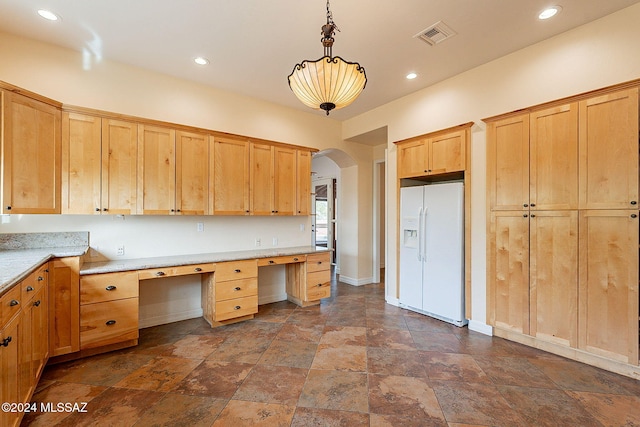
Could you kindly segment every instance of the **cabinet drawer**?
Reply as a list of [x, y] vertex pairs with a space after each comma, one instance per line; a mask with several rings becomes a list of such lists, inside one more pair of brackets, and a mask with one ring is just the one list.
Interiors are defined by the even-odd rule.
[[2, 328], [16, 313], [20, 311], [22, 305], [21, 292], [22, 282], [10, 289], [0, 300], [0, 304], [1, 306], [0, 310], [1, 316], [0, 328]]
[[138, 298], [130, 298], [120, 300], [84, 305], [80, 307], [80, 347], [83, 349], [107, 345], [138, 338]]
[[205, 273], [214, 271], [217, 266], [213, 263], [208, 263], [204, 264], [185, 265], [172, 267], [153, 269], [138, 271], [138, 278], [141, 280], [175, 276]]
[[308, 287], [306, 290], [306, 294], [304, 300], [307, 301], [312, 301], [319, 300], [323, 298], [327, 298], [331, 296], [331, 291], [330, 284], [326, 283], [319, 286]]
[[324, 284], [330, 285], [330, 281], [331, 279], [329, 270], [321, 270], [323, 271], [318, 271], [307, 274], [307, 288], [319, 287], [317, 285], [326, 285]]
[[237, 298], [224, 301], [216, 302], [215, 306], [216, 310], [215, 319], [217, 321], [222, 321], [244, 316], [257, 313], [258, 311], [258, 295], [250, 296], [242, 298]]
[[257, 291], [258, 287], [256, 278], [247, 278], [249, 279], [244, 279], [220, 282], [215, 284], [215, 295], [216, 301], [221, 301], [238, 298], [257, 295]]
[[306, 259], [306, 255], [296, 255], [294, 256], [284, 256], [258, 259], [258, 266], [279, 265], [284, 264], [288, 264], [300, 262], [304, 262]]
[[36, 294], [47, 284], [48, 272], [48, 263], [43, 265], [21, 282], [20, 286], [21, 290], [21, 303], [26, 306], [33, 297]]
[[125, 273], [117, 273], [101, 274], [82, 276], [80, 282], [80, 305], [123, 299], [127, 298], [138, 297], [138, 278], [136, 272], [129, 272]]
[[215, 273], [217, 283], [222, 281], [242, 279], [253, 277], [257, 277], [257, 262], [254, 258], [253, 260], [236, 261], [217, 263]]
[[312, 272], [324, 270], [330, 270], [330, 252], [322, 253], [307, 255], [307, 272]]

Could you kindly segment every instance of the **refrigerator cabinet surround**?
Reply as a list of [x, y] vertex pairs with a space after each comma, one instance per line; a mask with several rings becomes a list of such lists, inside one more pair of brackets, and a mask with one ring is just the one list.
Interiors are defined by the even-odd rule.
[[451, 323], [457, 326], [464, 326], [467, 322], [464, 315], [464, 191], [462, 182], [449, 183], [401, 188], [400, 201], [401, 226], [400, 235], [400, 279], [399, 283], [400, 295], [399, 302], [401, 307]]

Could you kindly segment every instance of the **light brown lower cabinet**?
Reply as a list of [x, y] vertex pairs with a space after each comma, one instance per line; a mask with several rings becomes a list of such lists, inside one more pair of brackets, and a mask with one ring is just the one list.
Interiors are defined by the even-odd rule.
[[105, 346], [138, 339], [138, 314], [139, 310], [138, 291], [138, 277], [137, 272], [99, 274], [82, 276], [80, 280], [80, 346], [81, 350]]
[[638, 325], [639, 321], [638, 286], [639, 275], [638, 270], [639, 230], [637, 210], [591, 210], [581, 212], [580, 223], [580, 260], [579, 349], [627, 364], [638, 365]]
[[[22, 281], [0, 298], [0, 355], [0, 402], [17, 405], [29, 402], [49, 356], [49, 345], [48, 340], [49, 332], [48, 305], [47, 296], [48, 262]], [[16, 406], [0, 413], [0, 425], [10, 427], [19, 425], [24, 413]]]
[[80, 314], [79, 295], [79, 279], [80, 257], [68, 257], [51, 260], [50, 264], [49, 293], [49, 315], [50, 329], [49, 340], [51, 357], [73, 353], [80, 350], [79, 318]]

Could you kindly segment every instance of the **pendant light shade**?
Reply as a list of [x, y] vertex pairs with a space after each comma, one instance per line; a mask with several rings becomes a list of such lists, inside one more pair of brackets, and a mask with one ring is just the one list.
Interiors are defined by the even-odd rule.
[[346, 61], [339, 57], [332, 57], [333, 36], [338, 28], [333, 21], [329, 7], [329, 2], [327, 2], [327, 24], [322, 27], [322, 42], [325, 52], [323, 57], [315, 61], [305, 61], [296, 65], [288, 78], [290, 88], [299, 100], [306, 105], [312, 108], [326, 111], [327, 116], [331, 110], [345, 107], [351, 104], [359, 95], [367, 84], [365, 69], [357, 63]]

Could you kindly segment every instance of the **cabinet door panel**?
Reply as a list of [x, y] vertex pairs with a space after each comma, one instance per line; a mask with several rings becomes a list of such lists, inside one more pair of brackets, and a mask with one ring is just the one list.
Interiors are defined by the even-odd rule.
[[541, 210], [577, 209], [578, 205], [578, 107], [577, 102], [565, 105], [531, 113], [530, 118], [531, 129], [530, 154], [530, 204], [533, 209]]
[[249, 141], [226, 138], [218, 138], [214, 140], [213, 169], [213, 213], [219, 215], [245, 215], [249, 213]]
[[204, 215], [208, 213], [209, 173], [209, 136], [179, 131], [176, 134], [176, 213], [184, 215]]
[[428, 175], [428, 147], [424, 139], [415, 141], [398, 144], [398, 174], [399, 178], [406, 178]]
[[138, 165], [137, 202], [138, 214], [175, 214], [175, 130], [144, 125], [139, 125], [138, 136]]
[[101, 118], [73, 113], [64, 113], [62, 123], [62, 185], [63, 195], [62, 214], [100, 214], [101, 210], [101, 130], [102, 122]]
[[451, 172], [462, 171], [465, 169], [465, 135], [466, 131], [460, 131], [452, 134], [447, 134], [429, 139], [429, 159], [430, 163], [429, 172], [431, 174], [447, 173]]
[[274, 178], [273, 163], [273, 147], [267, 144], [251, 143], [250, 151], [251, 173], [250, 185], [251, 201], [251, 211], [253, 215], [270, 215], [274, 209], [273, 204], [273, 182]]
[[491, 227], [494, 231], [490, 234], [489, 293], [489, 323], [499, 328], [525, 334], [529, 334], [529, 218], [521, 212], [505, 211], [491, 213]]
[[61, 210], [61, 111], [53, 106], [14, 93], [3, 92], [3, 188], [3, 213], [8, 214], [59, 214]]
[[[20, 345], [22, 333], [21, 320], [21, 316], [16, 316], [13, 320], [2, 329], [0, 329], [0, 342], [11, 337], [11, 340], [6, 347], [2, 347], [0, 351], [0, 372], [2, 376], [2, 381], [0, 381], [0, 402], [21, 403], [20, 394], [20, 356], [22, 349]], [[10, 412], [0, 411], [0, 425], [13, 427], [18, 425], [22, 415], [20, 412]]]
[[103, 213], [128, 215], [136, 213], [137, 157], [137, 125], [133, 123], [108, 119], [104, 119], [102, 129], [102, 204]]
[[52, 357], [75, 352], [80, 350], [79, 314], [80, 310], [79, 287], [79, 272], [80, 266], [78, 257], [59, 258], [51, 262], [52, 270], [49, 279], [49, 291], [50, 353]]
[[297, 195], [296, 205], [297, 209], [297, 215], [310, 215], [311, 193], [311, 152], [303, 150], [297, 150], [297, 189], [296, 187]]
[[639, 243], [638, 210], [593, 210], [581, 212], [580, 225], [580, 272], [579, 323], [579, 348], [597, 354], [626, 363], [638, 365], [638, 247]]
[[638, 207], [638, 88], [635, 88], [585, 100], [580, 102], [580, 209], [621, 209]]
[[532, 213], [530, 224], [530, 248], [531, 252], [530, 263], [531, 320], [531, 336], [567, 346], [577, 347], [578, 291], [578, 212], [574, 211], [544, 211]]
[[487, 175], [489, 207], [492, 210], [510, 210], [527, 209], [529, 201], [529, 118], [528, 114], [521, 115], [494, 122], [489, 122], [487, 126]]
[[293, 215], [296, 207], [296, 154], [295, 150], [281, 147], [274, 147], [274, 213], [278, 215]]

